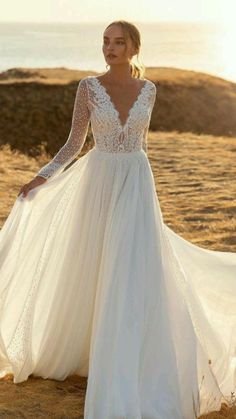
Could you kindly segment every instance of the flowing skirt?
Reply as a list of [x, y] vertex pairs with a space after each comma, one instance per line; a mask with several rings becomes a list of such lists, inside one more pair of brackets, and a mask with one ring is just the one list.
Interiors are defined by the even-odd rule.
[[0, 377], [12, 372], [15, 383], [23, 382], [31, 375], [62, 380], [73, 374], [88, 377], [84, 411], [84, 419], [193, 419], [204, 413], [220, 409], [222, 402], [233, 404], [236, 381], [236, 253], [207, 250], [187, 241], [168, 227], [163, 221], [151, 167], [146, 153], [142, 150], [125, 153], [102, 152], [95, 146], [67, 169], [29, 192], [24, 199], [21, 194], [16, 200], [0, 233]]

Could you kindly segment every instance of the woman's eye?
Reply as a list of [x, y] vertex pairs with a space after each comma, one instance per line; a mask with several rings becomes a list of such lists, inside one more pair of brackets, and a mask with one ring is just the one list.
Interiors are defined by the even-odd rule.
[[[123, 45], [125, 43], [122, 41], [118, 41], [115, 43]], [[108, 45], [110, 43], [107, 41], [103, 41], [104, 46], [105, 45]]]

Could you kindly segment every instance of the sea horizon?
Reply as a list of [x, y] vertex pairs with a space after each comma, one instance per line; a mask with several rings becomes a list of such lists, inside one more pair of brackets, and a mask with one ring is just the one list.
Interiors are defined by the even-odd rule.
[[[85, 22], [81, 23], [73, 22], [0, 22], [0, 72], [16, 67], [39, 68], [53, 68], [64, 67], [70, 69], [101, 72], [106, 71], [106, 65], [102, 51], [102, 34], [108, 22]], [[139, 59], [146, 67], [172, 67], [180, 69], [198, 71], [222, 78], [236, 83], [236, 62], [232, 61], [233, 53], [233, 35], [230, 29], [220, 22], [201, 22], [160, 21], [156, 22], [137, 22], [141, 35], [141, 48]]]

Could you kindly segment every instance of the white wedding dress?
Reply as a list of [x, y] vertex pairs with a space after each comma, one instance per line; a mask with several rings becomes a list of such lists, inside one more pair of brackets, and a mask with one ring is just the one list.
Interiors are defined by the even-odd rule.
[[[97, 76], [87, 76], [80, 81], [77, 90], [69, 138], [53, 159], [37, 173], [47, 179], [45, 183], [31, 190], [26, 197], [18, 196], [0, 233], [0, 377], [12, 372], [15, 384], [26, 380], [30, 374], [60, 380], [74, 374], [88, 377], [84, 414], [85, 419], [193, 419], [201, 414], [220, 409], [222, 401], [233, 404], [236, 384], [236, 253], [208, 250], [197, 246], [178, 235], [164, 223], [147, 154], [147, 136], [156, 93], [155, 83], [145, 80], [124, 124], [106, 89]], [[95, 143], [92, 149], [64, 170], [78, 155], [85, 141], [90, 120]]]

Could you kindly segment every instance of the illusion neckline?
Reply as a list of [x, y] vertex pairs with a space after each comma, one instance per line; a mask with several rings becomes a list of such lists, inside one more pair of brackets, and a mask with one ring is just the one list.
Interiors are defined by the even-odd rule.
[[135, 100], [129, 109], [124, 125], [122, 122], [120, 118], [120, 114], [115, 105], [109, 93], [108, 93], [106, 88], [97, 77], [98, 76], [93, 76], [93, 77], [97, 82], [100, 87], [103, 91], [107, 98], [108, 98], [109, 102], [113, 109], [116, 114], [119, 125], [121, 130], [124, 131], [126, 127], [127, 126], [133, 110], [136, 107], [140, 100], [145, 89], [148, 84], [148, 80], [145, 79], [144, 82], [145, 81], [138, 94]]

